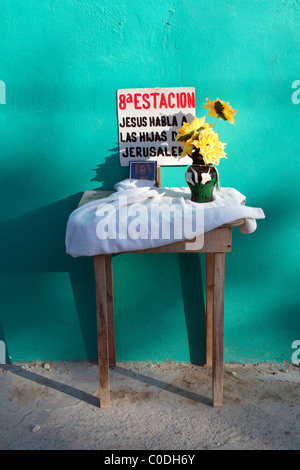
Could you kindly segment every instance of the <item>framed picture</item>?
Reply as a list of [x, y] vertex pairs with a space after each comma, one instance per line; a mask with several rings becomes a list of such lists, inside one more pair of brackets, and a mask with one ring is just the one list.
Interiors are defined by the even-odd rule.
[[145, 180], [156, 181], [157, 162], [155, 161], [150, 161], [152, 162], [146, 161], [148, 162], [130, 162], [129, 167], [129, 178], [134, 179]]

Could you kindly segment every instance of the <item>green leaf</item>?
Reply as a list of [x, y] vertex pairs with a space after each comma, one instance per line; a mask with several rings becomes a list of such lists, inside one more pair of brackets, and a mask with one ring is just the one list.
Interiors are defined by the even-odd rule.
[[196, 196], [198, 202], [205, 202], [206, 197], [209, 198], [211, 197], [212, 191], [215, 184], [216, 179], [215, 175], [210, 182], [206, 184], [202, 184], [202, 183], [195, 185], [191, 185], [189, 182], [188, 185], [192, 194], [192, 196]]
[[187, 141], [188, 140], [192, 137], [195, 132], [201, 132], [204, 128], [205, 127], [201, 126], [197, 129], [193, 130], [187, 134], [180, 135], [176, 137], [176, 141], [183, 142]]

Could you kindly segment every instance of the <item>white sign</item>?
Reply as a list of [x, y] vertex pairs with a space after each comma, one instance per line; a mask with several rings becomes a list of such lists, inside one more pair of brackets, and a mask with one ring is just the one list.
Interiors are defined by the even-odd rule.
[[117, 91], [118, 122], [120, 166], [129, 166], [129, 162], [150, 161], [157, 161], [160, 166], [175, 165], [189, 165], [192, 160], [188, 157], [179, 159], [182, 149], [182, 145], [175, 141], [177, 130], [181, 128], [184, 122], [191, 122], [195, 116], [195, 89], [190, 87], [175, 88], [125, 89]]

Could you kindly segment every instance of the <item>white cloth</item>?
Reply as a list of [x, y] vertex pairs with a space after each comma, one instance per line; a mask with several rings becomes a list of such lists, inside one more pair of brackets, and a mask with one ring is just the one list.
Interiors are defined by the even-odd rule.
[[181, 240], [189, 240], [224, 224], [233, 222], [239, 219], [245, 219], [245, 223], [241, 227], [241, 233], [252, 233], [256, 228], [256, 219], [266, 218], [262, 209], [245, 206], [246, 197], [233, 188], [223, 188], [219, 191], [214, 190], [214, 201], [207, 203], [195, 203], [190, 200], [190, 191], [188, 187], [176, 188], [153, 188], [153, 182], [148, 181], [127, 179], [115, 185], [115, 192], [106, 198], [92, 201], [78, 208], [72, 212], [67, 223], [66, 238], [66, 252], [74, 257], [135, 251], [161, 246]]
[[126, 179], [122, 181], [117, 183], [114, 187], [116, 191], [124, 189], [134, 189], [142, 187], [153, 187], [156, 181], [144, 180], [130, 179]]

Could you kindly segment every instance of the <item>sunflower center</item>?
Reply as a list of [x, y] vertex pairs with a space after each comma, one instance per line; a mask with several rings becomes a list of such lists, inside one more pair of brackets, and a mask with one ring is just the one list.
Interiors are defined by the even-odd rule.
[[223, 111], [224, 107], [220, 101], [216, 101], [215, 106], [216, 113], [217, 111], [218, 113]]
[[224, 108], [224, 107], [220, 101], [216, 101], [215, 105], [214, 106], [215, 110], [220, 117], [224, 120], [228, 120], [227, 119], [223, 112]]

